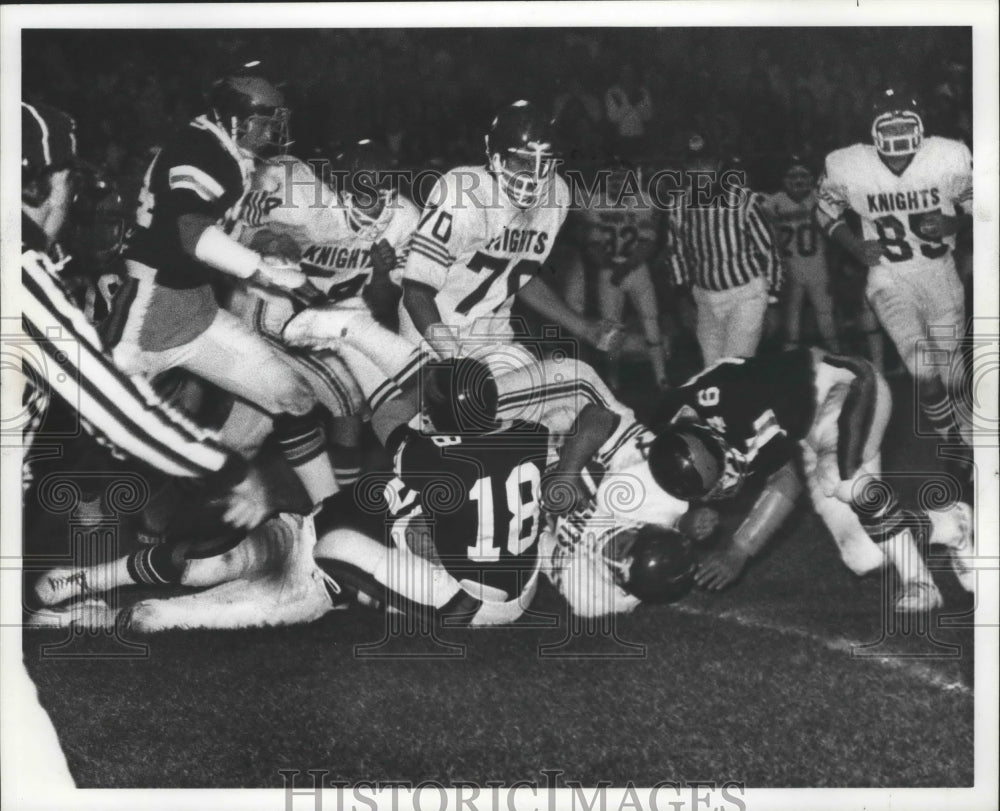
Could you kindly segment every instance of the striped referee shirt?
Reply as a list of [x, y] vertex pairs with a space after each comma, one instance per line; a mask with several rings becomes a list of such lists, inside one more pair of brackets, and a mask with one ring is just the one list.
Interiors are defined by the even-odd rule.
[[46, 437], [43, 425], [50, 394], [57, 393], [79, 415], [81, 422], [102, 444], [148, 464], [166, 474], [183, 477], [214, 477], [218, 485], [233, 485], [245, 475], [246, 466], [242, 459], [219, 444], [216, 433], [200, 427], [161, 401], [145, 379], [123, 374], [106, 355], [100, 338], [81, 310], [72, 303], [57, 275], [59, 266], [51, 260], [38, 227], [27, 218], [22, 218], [22, 327], [27, 344], [22, 355], [29, 384], [24, 393], [24, 407], [28, 416], [24, 428], [24, 444], [29, 447], [37, 434], [38, 442], [66, 437]]
[[777, 292], [782, 282], [780, 259], [777, 246], [763, 211], [763, 196], [753, 192], [743, 193], [742, 199], [728, 206], [724, 200], [716, 199], [706, 206], [696, 207], [684, 204], [668, 212], [665, 250], [673, 282], [682, 287], [693, 285], [711, 291], [723, 291], [743, 286], [759, 276], [764, 278], [770, 292]]

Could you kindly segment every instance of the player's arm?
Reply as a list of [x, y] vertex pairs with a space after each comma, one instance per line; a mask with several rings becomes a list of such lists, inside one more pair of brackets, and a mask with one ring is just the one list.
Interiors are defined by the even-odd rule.
[[446, 357], [455, 356], [459, 349], [457, 337], [451, 329], [443, 325], [440, 311], [436, 303], [436, 295], [445, 287], [450, 270], [466, 247], [470, 236], [476, 229], [469, 219], [481, 216], [481, 212], [464, 200], [461, 185], [451, 174], [446, 174], [438, 182], [432, 192], [411, 240], [408, 258], [402, 276], [402, 303], [417, 330], [424, 336], [439, 355]]
[[769, 294], [774, 295], [781, 289], [783, 277], [782, 271], [783, 267], [778, 246], [770, 221], [765, 214], [762, 197], [754, 193], [751, 198], [747, 214], [748, 222], [752, 238], [760, 254], [764, 257], [765, 265], [765, 277], [767, 281]]
[[839, 167], [836, 163], [832, 164], [828, 156], [825, 170], [819, 181], [817, 192], [817, 207], [815, 211], [816, 222], [825, 235], [833, 242], [837, 243], [858, 262], [867, 268], [876, 265], [881, 261], [882, 245], [876, 240], [866, 241], [855, 235], [844, 216], [847, 210], [851, 208], [846, 184], [840, 175]]
[[550, 509], [556, 509], [561, 512], [571, 511], [585, 504], [589, 495], [580, 475], [585, 466], [614, 433], [621, 420], [620, 415], [594, 403], [589, 403], [581, 411], [573, 425], [561, 450], [559, 459], [553, 474], [547, 478], [543, 500]]
[[700, 562], [695, 575], [696, 584], [709, 590], [718, 590], [729, 586], [739, 577], [749, 560], [760, 553], [791, 513], [802, 490], [802, 483], [793, 461], [789, 461], [768, 477], [764, 488], [745, 519], [728, 542], [718, 549], [711, 552]]
[[225, 174], [236, 174], [216, 167], [211, 155], [200, 154], [195, 149], [189, 156], [167, 155], [168, 199], [165, 204], [175, 211], [179, 241], [183, 252], [214, 269], [235, 277], [285, 289], [294, 289], [306, 283], [306, 277], [299, 270], [284, 263], [266, 259], [227, 234], [218, 224], [224, 214], [243, 194], [242, 181]]
[[939, 211], [927, 214], [921, 221], [921, 234], [927, 238], [935, 240], [965, 232], [973, 227], [972, 210], [973, 197], [971, 153], [965, 145], [960, 144], [956, 169], [947, 183], [948, 195], [955, 208], [956, 215], [947, 215]]
[[602, 350], [602, 343], [606, 341], [609, 328], [600, 322], [596, 322], [585, 318], [570, 308], [560, 296], [541, 277], [537, 276], [520, 289], [517, 295], [518, 299], [540, 314], [545, 320], [563, 327], [576, 336], [586, 341], [597, 348]]

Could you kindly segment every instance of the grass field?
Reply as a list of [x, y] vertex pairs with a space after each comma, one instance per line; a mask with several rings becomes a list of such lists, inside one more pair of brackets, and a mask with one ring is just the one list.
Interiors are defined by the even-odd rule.
[[[386, 635], [386, 619], [359, 609], [335, 612], [310, 626], [275, 630], [170, 633], [149, 638], [146, 658], [116, 659], [96, 655], [120, 649], [107, 639], [82, 637], [56, 652], [84, 654], [74, 658], [43, 656], [40, 647], [60, 642], [58, 632], [25, 633], [25, 659], [80, 787], [281, 787], [280, 769], [326, 769], [328, 780], [542, 781], [542, 769], [560, 770], [565, 781], [654, 784], [660, 781], [731, 780], [753, 787], [842, 786], [970, 786], [973, 781], [972, 631], [958, 615], [972, 606], [948, 570], [936, 573], [948, 606], [924, 625], [899, 623], [883, 610], [890, 585], [877, 577], [859, 580], [844, 568], [819, 520], [802, 505], [770, 549], [733, 589], [718, 595], [694, 593], [677, 605], [644, 607], [596, 634], [571, 634], [560, 598], [545, 589], [524, 627], [476, 631], [442, 630], [438, 637]], [[886, 443], [885, 470], [906, 472], [898, 482], [904, 501], [915, 499], [916, 471], [940, 469], [929, 442], [913, 439], [906, 387], [897, 384], [897, 416]], [[540, 629], [539, 616], [559, 624]]]

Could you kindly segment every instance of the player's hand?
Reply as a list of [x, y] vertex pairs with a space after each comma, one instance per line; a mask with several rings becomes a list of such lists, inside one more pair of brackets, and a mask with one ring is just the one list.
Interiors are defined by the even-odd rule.
[[690, 508], [678, 522], [678, 529], [696, 543], [701, 544], [707, 543], [716, 531], [720, 523], [720, 517], [718, 512], [710, 507], [704, 506]]
[[877, 240], [866, 240], [862, 242], [862, 252], [861, 261], [868, 267], [873, 267], [881, 263], [882, 251], [882, 244]]
[[703, 560], [699, 563], [695, 573], [695, 581], [698, 586], [707, 590], [714, 591], [722, 589], [730, 585], [738, 579], [749, 558], [746, 552], [730, 543], [726, 546], [708, 553]]
[[306, 284], [308, 280], [307, 276], [301, 271], [297, 262], [293, 263], [280, 257], [272, 256], [262, 256], [254, 275], [250, 277], [250, 281], [268, 287], [274, 287], [284, 290], [293, 290]]
[[243, 481], [235, 485], [226, 499], [226, 510], [223, 515], [223, 521], [233, 527], [250, 530], [260, 525], [274, 509], [268, 490], [259, 472], [253, 466]]
[[543, 507], [552, 514], [566, 515], [586, 507], [590, 500], [591, 496], [580, 474], [562, 471], [554, 471], [546, 476], [541, 482], [542, 502]]
[[376, 242], [371, 249], [371, 258], [373, 269], [376, 274], [387, 274], [396, 266], [397, 260], [396, 252], [392, 245], [384, 238]]
[[611, 357], [615, 357], [620, 352], [626, 337], [625, 328], [621, 324], [605, 320], [599, 320], [591, 326], [589, 338], [589, 342], [599, 351]]
[[928, 213], [921, 218], [920, 227], [920, 235], [928, 239], [937, 240], [954, 235], [958, 229], [958, 218], [946, 215], [938, 211]]
[[302, 257], [302, 252], [298, 243], [291, 235], [265, 229], [255, 233], [249, 245], [250, 249], [266, 256], [279, 257], [289, 263], [298, 263]]

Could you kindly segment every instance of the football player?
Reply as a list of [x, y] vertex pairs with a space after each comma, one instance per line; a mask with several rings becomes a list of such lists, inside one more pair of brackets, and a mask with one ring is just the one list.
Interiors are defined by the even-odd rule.
[[458, 624], [483, 625], [505, 624], [516, 620], [530, 604], [537, 587], [539, 566], [538, 545], [542, 477], [548, 452], [549, 432], [539, 424], [520, 421], [502, 422], [496, 418], [497, 388], [490, 369], [477, 359], [463, 358], [433, 362], [423, 368], [423, 405], [436, 430], [428, 435], [408, 426], [403, 412], [377, 426], [393, 459], [393, 476], [352, 499], [345, 493], [328, 500], [316, 516], [316, 561], [346, 592], [364, 604], [408, 614], [428, 612]]
[[[645, 455], [654, 436], [617, 400], [592, 368], [570, 358], [552, 358], [526, 365], [496, 377], [485, 372], [490, 366], [480, 361], [485, 388], [497, 385], [497, 403], [480, 409], [505, 424], [542, 425], [548, 436], [547, 474], [542, 484], [545, 519], [539, 550], [543, 570], [579, 615], [592, 616], [630, 610], [641, 600], [660, 601], [681, 596], [688, 564], [676, 536], [660, 531], [675, 526], [689, 505], [660, 489], [650, 475]], [[361, 305], [306, 309], [286, 326], [285, 337], [289, 342], [324, 346], [326, 341], [349, 342], [372, 355], [383, 367], [388, 378], [399, 377], [398, 369], [412, 361], [412, 345], [376, 324]], [[403, 395], [383, 402], [371, 419], [376, 432], [385, 437], [419, 411], [417, 389], [411, 388]], [[417, 423], [434, 432], [460, 433], [448, 409], [427, 408]], [[341, 584], [343, 576], [329, 570]]]
[[779, 242], [781, 256], [786, 265], [788, 286], [786, 294], [785, 327], [789, 347], [799, 344], [802, 310], [804, 302], [807, 298], [814, 311], [820, 336], [826, 348], [834, 352], [840, 351], [834, 319], [834, 305], [829, 286], [830, 282], [824, 240], [815, 219], [816, 202], [816, 177], [807, 160], [798, 155], [790, 155], [782, 179], [782, 190], [770, 195], [765, 195], [764, 210], [769, 217]]
[[[393, 180], [394, 160], [386, 148], [368, 138], [341, 149], [331, 165], [324, 160], [319, 176], [312, 166], [288, 155], [259, 162], [247, 199], [242, 207], [239, 240], [244, 244], [261, 247], [296, 261], [326, 302], [339, 302], [360, 296], [383, 320], [393, 320], [400, 295], [399, 280], [419, 214], [417, 207], [396, 189]], [[231, 308], [276, 348], [288, 355], [293, 366], [311, 384], [319, 400], [334, 417], [332, 453], [339, 485], [352, 484], [360, 473], [360, 424], [364, 403], [355, 376], [378, 374], [364, 355], [348, 348], [296, 351], [281, 343], [280, 332], [294, 312], [291, 300], [253, 285], [235, 290]]]
[[[598, 304], [601, 317], [609, 323], [621, 323], [626, 300], [630, 301], [641, 319], [646, 342], [646, 349], [658, 388], [663, 388], [667, 382], [665, 365], [667, 357], [659, 322], [660, 315], [656, 292], [650, 274], [648, 261], [656, 246], [658, 235], [657, 212], [648, 196], [641, 188], [641, 178], [635, 170], [617, 170], [609, 180], [606, 197], [596, 200], [584, 213], [587, 223], [585, 250], [589, 264], [598, 269]], [[613, 388], [617, 388], [618, 364], [613, 362], [608, 376]]]
[[761, 495], [729, 543], [705, 556], [695, 577], [701, 586], [715, 590], [729, 585], [788, 517], [803, 486], [795, 464], [801, 461], [813, 506], [832, 534], [847, 567], [861, 576], [889, 562], [899, 573], [901, 584], [894, 610], [909, 613], [924, 612], [942, 605], [942, 597], [917, 549], [914, 533], [949, 548], [956, 573], [966, 589], [973, 589], [969, 560], [973, 553], [971, 508], [959, 502], [944, 510], [905, 512], [880, 480], [880, 446], [892, 407], [888, 385], [868, 361], [802, 348], [767, 357], [722, 360], [681, 387], [666, 393], [658, 409], [660, 432], [648, 450], [648, 464], [654, 481], [678, 498], [703, 501], [735, 496], [750, 476], [765, 481]]
[[477, 345], [509, 343], [513, 333], [509, 318], [515, 297], [532, 307], [548, 321], [560, 325], [603, 350], [610, 348], [620, 331], [606, 324], [590, 322], [572, 311], [538, 274], [566, 217], [571, 196], [566, 183], [556, 172], [556, 158], [549, 123], [534, 105], [522, 99], [499, 112], [486, 136], [486, 166], [464, 166], [448, 171], [438, 180], [418, 225], [402, 278], [403, 296], [400, 312], [400, 332], [418, 345], [424, 338], [439, 357], [452, 357], [468, 351], [462, 340], [473, 335]]
[[281, 257], [267, 256], [241, 245], [226, 232], [248, 187], [255, 155], [279, 149], [286, 143], [288, 114], [281, 92], [265, 79], [251, 75], [233, 75], [214, 84], [208, 100], [209, 111], [193, 120], [155, 155], [145, 175], [134, 227], [125, 252], [128, 280], [117, 293], [107, 331], [115, 362], [125, 371], [152, 376], [172, 367], [182, 367], [274, 416], [275, 428], [284, 454], [297, 473], [314, 504], [335, 490], [337, 485], [326, 451], [322, 425], [314, 411], [318, 403], [308, 383], [265, 341], [219, 307], [212, 284], [213, 272], [287, 292], [303, 289], [309, 280], [297, 267]]
[[[867, 298], [917, 384], [921, 409], [935, 432], [945, 440], [970, 442], [965, 427], [958, 424], [948, 391], [955, 382], [942, 378], [941, 365], [922, 362], [921, 343], [950, 358], [965, 330], [964, 296], [953, 253], [957, 234], [971, 227], [972, 191], [971, 151], [961, 142], [925, 134], [920, 104], [910, 94], [889, 88], [878, 96], [874, 106], [871, 144], [858, 144], [830, 153], [819, 186], [817, 216], [825, 232], [868, 268]], [[862, 234], [855, 235], [842, 216], [849, 208], [860, 217]], [[957, 357], [947, 368], [957, 369]]]

